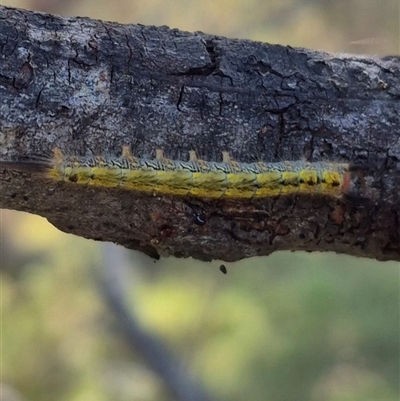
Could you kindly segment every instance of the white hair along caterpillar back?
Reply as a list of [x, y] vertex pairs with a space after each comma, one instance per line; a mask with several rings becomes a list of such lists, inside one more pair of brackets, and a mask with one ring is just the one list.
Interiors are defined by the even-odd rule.
[[83, 156], [65, 154], [60, 148], [54, 147], [52, 160], [45, 158], [28, 162], [27, 167], [36, 165], [49, 179], [67, 182], [72, 184], [125, 189], [160, 196], [173, 196], [212, 199], [257, 199], [282, 195], [299, 194], [319, 195], [337, 198], [342, 197], [349, 188], [351, 165], [347, 163], [323, 162], [310, 162], [303, 160], [271, 162], [256, 162], [244, 163], [233, 160], [228, 152], [222, 152], [222, 161], [206, 161], [199, 158], [194, 150], [189, 151], [187, 160], [175, 160], [167, 158], [161, 149], [156, 149], [154, 158], [137, 157], [132, 154], [129, 146], [124, 145], [120, 156], [115, 156], [110, 154]]

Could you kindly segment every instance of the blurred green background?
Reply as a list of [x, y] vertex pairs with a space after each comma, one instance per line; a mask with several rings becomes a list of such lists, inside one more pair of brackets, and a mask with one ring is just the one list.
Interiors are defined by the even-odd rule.
[[[164, 259], [155, 262], [143, 255], [122, 249], [130, 261], [123, 278], [130, 302], [144, 327], [161, 338], [173, 354], [188, 366], [198, 380], [216, 400], [377, 401], [395, 401], [399, 400], [400, 263], [385, 263], [333, 254], [278, 253], [266, 258], [255, 258], [227, 265], [228, 275], [219, 272], [219, 263], [202, 263], [191, 260]], [[148, 366], [147, 362], [130, 346], [120, 331], [118, 321], [105, 303], [97, 281], [104, 264], [104, 248], [102, 244], [61, 233], [40, 217], [4, 210], [0, 214], [1, 234], [2, 380], [2, 399], [9, 401], [37, 400], [86, 401], [130, 400], [149, 401], [173, 400], [165, 384]], [[398, 0], [302, 1], [286, 0], [182, 1], [23, 0], [3, 1], [4, 5], [74, 16], [85, 16], [118, 22], [164, 25], [181, 29], [331, 51], [380, 55], [399, 55], [400, 9]]]

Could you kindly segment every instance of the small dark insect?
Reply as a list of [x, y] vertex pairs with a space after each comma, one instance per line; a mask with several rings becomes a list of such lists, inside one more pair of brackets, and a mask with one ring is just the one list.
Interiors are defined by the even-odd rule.
[[194, 220], [195, 224], [200, 225], [198, 226], [203, 226], [206, 222], [206, 221], [203, 215], [198, 213], [196, 213], [194, 217]]
[[223, 274], [227, 274], [227, 270], [225, 265], [221, 264], [219, 269]]

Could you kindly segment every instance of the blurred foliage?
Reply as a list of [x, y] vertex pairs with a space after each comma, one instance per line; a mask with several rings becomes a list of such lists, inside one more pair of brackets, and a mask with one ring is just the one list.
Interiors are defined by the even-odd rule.
[[374, 0], [271, 0], [267, 2], [258, 0], [221, 0], [217, 1], [205, 0], [201, 1], [189, 0], [116, 0], [112, 2], [103, 0], [2, 0], [2, 4], [29, 9], [74, 16], [87, 16], [108, 21], [117, 21], [123, 23], [139, 23], [149, 25], [164, 25], [190, 31], [201, 31], [212, 34], [250, 39], [279, 44], [312, 48], [328, 51], [385, 55], [399, 53], [399, 0], [388, 0], [381, 2]]
[[[217, 263], [206, 264], [189, 260], [166, 259], [155, 263], [142, 255], [130, 251], [132, 268], [126, 278], [132, 302], [146, 328], [158, 334], [219, 400], [395, 401], [399, 399], [399, 361], [400, 291], [398, 263], [385, 263], [330, 254], [281, 253], [265, 258], [251, 259], [227, 266], [227, 276], [219, 272]], [[3, 395], [9, 401], [27, 400], [96, 401], [120, 400], [157, 401], [170, 400], [165, 385], [130, 348], [119, 331], [118, 323], [103, 302], [97, 283], [101, 263], [101, 244], [64, 234], [56, 230], [41, 218], [9, 211], [1, 211], [1, 266]], [[264, 2], [253, 0], [192, 1], [188, 0], [163, 1], [39, 0], [3, 0], [1, 4], [67, 15], [78, 15], [126, 23], [163, 24], [182, 29], [332, 51], [386, 55], [399, 53], [399, 4], [397, 0], [378, 2], [371, 0], [293, 0]]]
[[[143, 326], [167, 342], [170, 350], [192, 368], [198, 378], [221, 400], [250, 400], [387, 401], [398, 401], [400, 298], [399, 263], [382, 263], [332, 254], [283, 253], [227, 265], [227, 276], [220, 273], [217, 262], [207, 264], [188, 260], [165, 259], [155, 262], [136, 252], [123, 251], [130, 253], [132, 266], [124, 280]], [[59, 232], [42, 218], [9, 211], [2, 211], [2, 241], [3, 380], [31, 400], [53, 400], [56, 393], [59, 400], [168, 400], [165, 387], [156, 376], [145, 368], [145, 362], [132, 352], [119, 331], [119, 326], [105, 306], [97, 284], [102, 262], [100, 244]]]

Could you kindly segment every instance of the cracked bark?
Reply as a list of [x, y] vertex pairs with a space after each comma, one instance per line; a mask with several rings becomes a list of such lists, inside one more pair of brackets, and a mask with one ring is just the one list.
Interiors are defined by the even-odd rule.
[[[173, 30], [163, 27], [124, 25], [81, 18], [67, 18], [0, 7], [0, 160], [0, 207], [40, 214], [61, 230], [95, 240], [111, 241], [156, 257], [160, 254], [231, 261], [255, 255], [266, 255], [276, 250], [332, 251], [384, 260], [400, 260], [399, 196], [400, 176], [400, 70], [398, 57], [370, 58], [333, 54]], [[368, 171], [353, 174], [350, 192], [343, 199], [309, 196], [282, 197], [255, 201], [218, 201], [153, 197], [115, 189], [106, 189], [51, 182], [34, 173], [6, 167], [6, 161], [49, 154], [55, 145], [72, 154], [103, 153], [120, 154], [122, 144], [130, 144], [136, 155], [151, 156], [158, 147], [172, 158], [184, 157], [191, 148], [210, 160], [221, 160], [221, 151], [227, 151], [239, 161], [295, 159], [347, 161], [369, 167]]]

